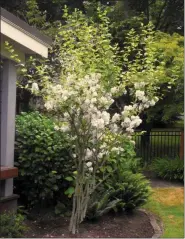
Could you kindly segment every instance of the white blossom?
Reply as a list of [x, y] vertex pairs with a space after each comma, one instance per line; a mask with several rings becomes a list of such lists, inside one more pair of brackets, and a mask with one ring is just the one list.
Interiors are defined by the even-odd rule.
[[60, 129], [62, 132], [66, 132], [69, 131], [69, 126], [65, 124], [66, 125], [62, 125], [60, 128]]
[[108, 112], [104, 111], [103, 111], [101, 115], [101, 116], [104, 121], [105, 125], [109, 124], [110, 118], [110, 114]]
[[86, 152], [85, 159], [87, 160], [91, 158], [92, 158], [93, 152], [89, 149], [87, 149]]
[[145, 82], [138, 82], [134, 84], [135, 89], [140, 89], [144, 87], [145, 86]]
[[98, 155], [99, 160], [100, 159], [104, 157], [103, 156], [105, 155], [105, 152], [100, 152]]
[[46, 101], [46, 103], [44, 105], [47, 110], [52, 110], [54, 107], [54, 102], [52, 101]]
[[133, 133], [135, 131], [131, 128], [129, 127], [125, 129], [127, 130], [126, 131], [130, 133]]
[[117, 92], [117, 87], [113, 87], [112, 89], [111, 87], [111, 93], [113, 94]]
[[32, 93], [37, 93], [39, 90], [38, 84], [35, 82], [31, 84], [33, 85], [32, 86], [31, 89]]
[[131, 140], [130, 143], [133, 143], [131, 144], [135, 145], [135, 141]]
[[91, 172], [93, 172], [93, 167], [90, 167], [89, 170]]
[[124, 111], [129, 111], [133, 109], [133, 108], [130, 104], [129, 106], [125, 106], [124, 109]]
[[154, 106], [156, 102], [152, 99], [150, 102], [150, 106]]
[[92, 166], [92, 162], [88, 162], [86, 163], [87, 167], [91, 167]]
[[120, 120], [120, 115], [117, 113], [115, 113], [112, 118], [111, 121], [114, 123]]
[[140, 90], [136, 90], [136, 91], [135, 95], [137, 99], [141, 101], [145, 101], [146, 102], [145, 92]]
[[114, 152], [114, 151], [117, 152], [119, 151], [119, 148], [115, 147], [114, 147], [110, 150]]
[[55, 125], [54, 128], [54, 129], [58, 131], [60, 129], [59, 126]]
[[116, 123], [110, 125], [110, 130], [114, 133], [118, 133], [118, 132], [120, 129]]

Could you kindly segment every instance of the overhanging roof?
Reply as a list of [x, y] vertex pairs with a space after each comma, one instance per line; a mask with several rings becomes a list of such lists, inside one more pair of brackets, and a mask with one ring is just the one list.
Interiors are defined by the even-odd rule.
[[1, 25], [0, 30], [1, 34], [9, 39], [14, 42], [19, 44], [23, 47], [25, 47], [25, 53], [30, 53], [30, 52], [38, 54], [44, 57], [47, 57], [48, 53], [48, 49], [51, 45], [52, 43], [52, 39], [40, 33], [36, 28], [32, 27], [22, 20], [1, 7], [0, 11], [1, 15], [0, 21], [1, 19]]
[[52, 43], [52, 39], [40, 33], [36, 28], [32, 27], [22, 20], [14, 15], [3, 8], [1, 8], [1, 19], [5, 20], [7, 22], [18, 29], [19, 29], [29, 35], [38, 40], [49, 47], [50, 47]]

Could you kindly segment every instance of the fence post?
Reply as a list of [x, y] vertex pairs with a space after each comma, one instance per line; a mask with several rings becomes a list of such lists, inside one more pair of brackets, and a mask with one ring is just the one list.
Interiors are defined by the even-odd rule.
[[184, 131], [181, 132], [180, 143], [180, 159], [183, 160], [184, 158]]

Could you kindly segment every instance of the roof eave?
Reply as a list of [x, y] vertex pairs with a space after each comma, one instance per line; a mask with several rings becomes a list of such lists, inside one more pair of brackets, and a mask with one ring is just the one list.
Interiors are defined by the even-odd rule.
[[40, 33], [36, 28], [32, 27], [22, 20], [6, 10], [2, 8], [0, 9], [1, 13], [1, 19], [9, 24], [14, 27], [23, 32], [27, 35], [31, 37], [49, 48], [52, 44], [52, 39], [49, 37], [45, 35]]

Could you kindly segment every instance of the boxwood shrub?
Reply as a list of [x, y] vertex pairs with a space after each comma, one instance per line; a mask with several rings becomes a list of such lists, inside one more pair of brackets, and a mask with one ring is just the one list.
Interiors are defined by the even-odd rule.
[[15, 191], [20, 194], [25, 203], [31, 205], [40, 205], [45, 206], [49, 204], [55, 204], [56, 201], [63, 196], [63, 193], [68, 186], [68, 182], [63, 179], [72, 171], [73, 163], [69, 153], [70, 143], [67, 138], [63, 133], [54, 130], [54, 122], [45, 116], [40, 114], [37, 112], [32, 112], [30, 113], [23, 113], [16, 117], [16, 125], [15, 148], [15, 163], [19, 170], [19, 175], [15, 182]]
[[5, 213], [1, 213], [0, 218], [0, 237], [3, 238], [21, 238], [23, 235], [28, 229], [28, 228], [24, 223], [24, 216], [20, 214], [18, 214], [11, 212], [3, 212]]

